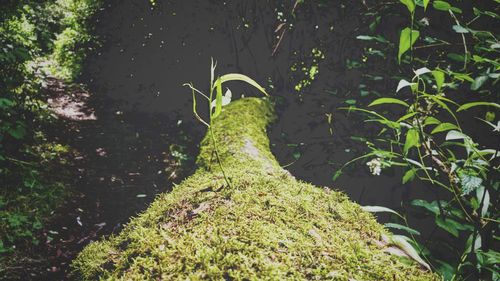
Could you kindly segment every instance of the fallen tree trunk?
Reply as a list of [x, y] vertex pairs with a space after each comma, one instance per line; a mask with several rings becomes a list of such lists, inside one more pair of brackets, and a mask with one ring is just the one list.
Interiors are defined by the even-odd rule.
[[132, 219], [120, 234], [89, 245], [82, 251], [72, 265], [76, 278], [87, 280], [104, 279], [143, 280], [195, 280], [204, 279], [253, 280], [257, 279], [276, 280], [322, 279], [345, 280], [433, 280], [438, 278], [413, 261], [389, 253], [395, 250], [382, 238], [391, 236], [371, 215], [349, 200], [343, 193], [317, 187], [297, 180], [280, 166], [270, 151], [266, 128], [274, 117], [270, 103], [264, 99], [246, 98], [234, 102], [225, 107], [213, 126], [222, 164], [231, 181], [231, 187], [227, 186], [215, 158], [210, 137], [205, 137], [201, 144], [198, 160], [199, 169], [169, 193], [161, 194], [144, 213]]

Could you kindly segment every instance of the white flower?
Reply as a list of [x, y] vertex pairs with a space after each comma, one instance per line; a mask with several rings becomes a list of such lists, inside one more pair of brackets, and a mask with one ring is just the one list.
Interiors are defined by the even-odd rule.
[[426, 17], [423, 18], [419, 21], [422, 25], [427, 26], [429, 26], [430, 23], [428, 18]]
[[374, 175], [379, 176], [381, 172], [382, 168], [381, 158], [377, 158], [376, 159], [372, 159], [372, 160], [366, 163], [366, 164], [369, 168], [371, 173]]

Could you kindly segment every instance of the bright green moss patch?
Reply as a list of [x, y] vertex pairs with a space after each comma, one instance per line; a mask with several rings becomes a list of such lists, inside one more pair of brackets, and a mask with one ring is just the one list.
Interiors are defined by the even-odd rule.
[[265, 129], [273, 117], [271, 104], [263, 99], [247, 98], [232, 103], [223, 109], [223, 113], [215, 122], [215, 133], [224, 167], [232, 182], [232, 188], [227, 187], [214, 158], [209, 137], [203, 140], [198, 161], [200, 167], [197, 172], [167, 194], [161, 194], [144, 213], [133, 219], [120, 234], [87, 246], [73, 263], [74, 274], [79, 278], [87, 280], [103, 279], [140, 280], [199, 280], [203, 279], [270, 280], [314, 280], [318, 279], [345, 280], [434, 280], [436, 276], [422, 270], [418, 265], [386, 253], [380, 243], [382, 234], [388, 234], [372, 217], [340, 192], [325, 190], [297, 180], [280, 167], [270, 151]]

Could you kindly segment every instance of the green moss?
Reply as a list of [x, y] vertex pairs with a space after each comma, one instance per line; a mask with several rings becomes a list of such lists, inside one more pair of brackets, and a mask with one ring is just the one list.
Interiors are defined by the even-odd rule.
[[142, 280], [160, 279], [165, 280], [233, 279], [240, 280], [302, 280], [306, 279], [363, 280], [434, 280], [435, 276], [420, 269], [418, 265], [386, 253], [380, 243], [382, 235], [388, 234], [374, 218], [348, 199], [343, 193], [319, 188], [297, 180], [280, 167], [270, 151], [265, 129], [273, 117], [271, 104], [263, 99], [247, 98], [232, 103], [223, 109], [223, 113], [215, 122], [214, 129], [224, 167], [232, 182], [232, 188], [227, 187], [214, 159], [209, 138], [203, 139], [198, 163], [200, 167], [197, 172], [167, 194], [161, 194], [144, 213], [133, 219], [119, 235], [88, 245], [72, 264], [75, 275], [80, 279], [89, 280], [101, 279]]

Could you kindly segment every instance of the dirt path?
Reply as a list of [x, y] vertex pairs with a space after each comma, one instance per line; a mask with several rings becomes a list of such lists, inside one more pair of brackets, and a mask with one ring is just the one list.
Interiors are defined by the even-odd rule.
[[196, 150], [192, 140], [197, 136], [183, 125], [173, 122], [164, 115], [133, 112], [110, 111], [114, 102], [107, 100], [99, 100], [80, 85], [67, 86], [60, 81], [53, 79], [48, 81], [46, 89], [49, 105], [64, 126], [57, 131], [51, 132], [49, 136], [71, 146], [73, 157], [71, 171], [73, 178], [68, 180], [68, 184], [74, 187], [74, 194], [55, 211], [50, 222], [42, 231], [47, 240], [38, 247], [39, 258], [27, 261], [31, 266], [26, 269], [25, 275], [26, 279], [45, 280], [67, 280], [69, 263], [84, 246], [102, 236], [117, 232], [130, 218], [146, 208], [158, 193], [169, 191], [172, 186], [191, 172], [190, 167], [194, 166], [193, 159], [189, 158]]

